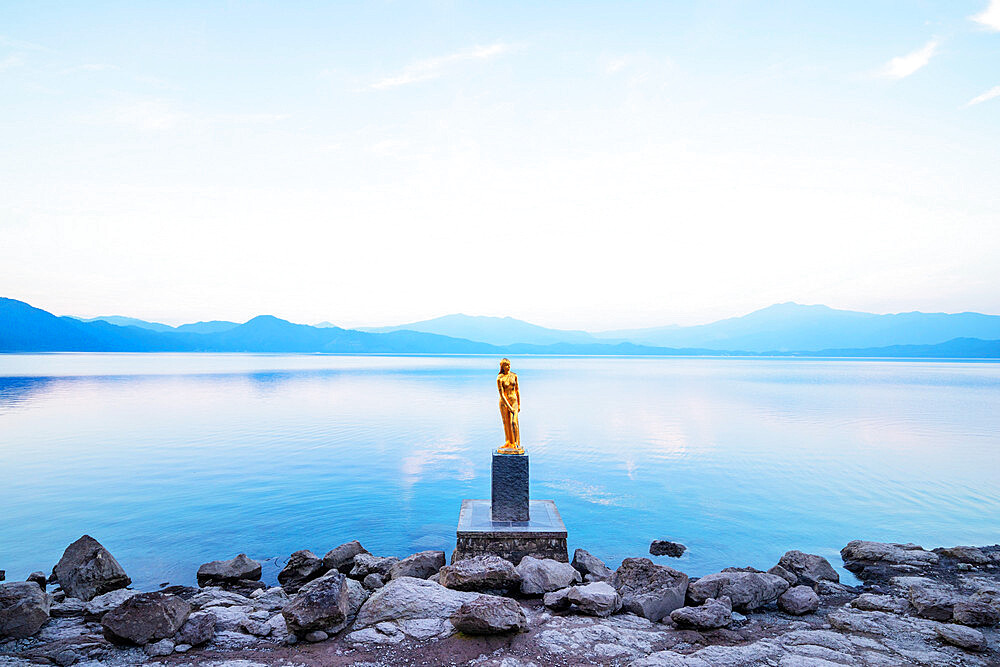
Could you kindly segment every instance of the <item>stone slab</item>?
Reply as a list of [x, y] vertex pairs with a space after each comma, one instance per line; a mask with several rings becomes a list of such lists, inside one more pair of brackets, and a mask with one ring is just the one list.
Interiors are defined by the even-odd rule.
[[502, 454], [494, 453], [492, 457], [492, 519], [499, 521], [529, 521], [529, 457], [525, 454]]
[[493, 521], [490, 500], [465, 499], [462, 503], [457, 530], [456, 548], [452, 555], [452, 562], [478, 555], [490, 554], [500, 556], [516, 564], [527, 554], [539, 558], [550, 558], [568, 563], [567, 531], [553, 500], [530, 500], [529, 505], [529, 517], [527, 521]]

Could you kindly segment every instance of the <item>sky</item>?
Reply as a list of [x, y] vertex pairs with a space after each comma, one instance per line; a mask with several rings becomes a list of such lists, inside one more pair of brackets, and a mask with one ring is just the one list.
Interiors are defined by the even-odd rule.
[[875, 312], [927, 311], [1000, 313], [1000, 0], [856, 2], [213, 2], [4, 2], [0, 9], [0, 293], [62, 315], [126, 315], [173, 324], [210, 319], [243, 320], [265, 313], [304, 323], [328, 321], [344, 326], [394, 324], [454, 313], [516, 317], [547, 326], [594, 330], [708, 322], [788, 300]]

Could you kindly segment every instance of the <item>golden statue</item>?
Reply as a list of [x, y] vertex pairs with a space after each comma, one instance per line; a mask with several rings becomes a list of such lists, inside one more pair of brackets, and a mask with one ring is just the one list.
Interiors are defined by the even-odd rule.
[[505, 444], [496, 451], [501, 454], [525, 454], [520, 444], [519, 421], [520, 398], [517, 375], [510, 371], [510, 360], [505, 358], [500, 361], [500, 371], [497, 377], [497, 386], [500, 396], [499, 406], [505, 433]]

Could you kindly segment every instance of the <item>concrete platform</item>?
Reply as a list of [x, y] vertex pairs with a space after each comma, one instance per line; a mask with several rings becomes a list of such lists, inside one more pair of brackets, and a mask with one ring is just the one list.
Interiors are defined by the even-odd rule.
[[502, 557], [516, 564], [526, 555], [568, 562], [567, 531], [553, 500], [529, 500], [529, 519], [525, 521], [493, 521], [491, 513], [491, 500], [464, 499], [462, 503], [458, 523], [456, 548], [452, 555], [451, 563], [476, 555], [490, 554]]

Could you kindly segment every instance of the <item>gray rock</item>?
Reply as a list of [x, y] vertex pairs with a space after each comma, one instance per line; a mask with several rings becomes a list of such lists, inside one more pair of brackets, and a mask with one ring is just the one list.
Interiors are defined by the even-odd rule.
[[310, 631], [322, 629], [339, 624], [346, 620], [349, 612], [349, 591], [345, 576], [336, 570], [332, 570], [323, 576], [304, 585], [293, 599], [281, 610], [290, 631], [298, 635], [303, 635]]
[[548, 608], [557, 611], [569, 609], [571, 605], [568, 595], [572, 588], [571, 586], [560, 590], [543, 594], [543, 605]]
[[523, 595], [542, 595], [547, 592], [555, 591], [583, 581], [581, 575], [572, 565], [551, 559], [538, 559], [531, 556], [525, 556], [515, 569], [521, 580], [520, 590]]
[[825, 558], [813, 554], [809, 554], [796, 550], [792, 550], [785, 553], [779, 561], [778, 565], [796, 576], [798, 584], [814, 585], [822, 580], [839, 582], [839, 575]]
[[703, 577], [692, 583], [687, 590], [688, 597], [696, 604], [700, 604], [710, 598], [729, 597], [735, 610], [743, 612], [750, 611], [774, 601], [789, 588], [788, 581], [776, 575], [758, 572], [741, 572], [721, 572]]
[[315, 643], [327, 640], [330, 636], [325, 632], [317, 630], [306, 633], [304, 638], [306, 641]]
[[956, 546], [954, 547], [933, 549], [934, 553], [955, 559], [962, 563], [974, 565], [983, 565], [991, 563], [990, 557], [976, 547], [968, 546]]
[[852, 592], [850, 590], [847, 586], [839, 583], [826, 580], [820, 580], [815, 584], [814, 589], [820, 596], [844, 595]]
[[271, 612], [279, 610], [291, 599], [282, 587], [273, 587], [260, 592], [260, 594], [252, 599], [253, 606], [257, 609]]
[[840, 551], [846, 568], [854, 573], [863, 573], [869, 568], [875, 565], [889, 566], [893, 569], [897, 569], [901, 566], [912, 568], [924, 568], [937, 564], [939, 560], [939, 555], [924, 550], [917, 545], [909, 544], [885, 543], [857, 540], [853, 540]]
[[119, 606], [132, 597], [140, 594], [140, 591], [128, 589], [118, 589], [113, 591], [97, 596], [85, 604], [85, 614], [88, 618], [98, 620], [104, 616], [107, 612]]
[[46, 587], [46, 576], [41, 571], [37, 571], [32, 573], [27, 577], [26, 581], [30, 582], [34, 582], [38, 584], [40, 588], [44, 591]]
[[960, 625], [948, 624], [940, 624], [935, 629], [938, 635], [946, 642], [966, 650], [979, 652], [986, 650], [987, 646], [986, 639], [982, 632], [971, 628]]
[[442, 567], [439, 572], [439, 583], [447, 588], [463, 591], [483, 591], [494, 590], [505, 591], [519, 584], [522, 580], [511, 562], [497, 556], [487, 555], [481, 555], [462, 560], [449, 566]]
[[1000, 610], [993, 606], [984, 602], [965, 599], [955, 603], [953, 609], [953, 618], [955, 622], [969, 626], [981, 626], [990, 627], [996, 625], [1000, 620]]
[[295, 644], [298, 638], [288, 628], [287, 623], [281, 614], [275, 614], [266, 622], [270, 629], [270, 634], [271, 639], [283, 644]]
[[173, 654], [175, 647], [175, 643], [170, 639], [163, 639], [159, 641], [145, 645], [144, 650], [147, 655], [156, 657], [167, 656]]
[[87, 603], [77, 598], [64, 598], [63, 602], [53, 603], [50, 607], [50, 616], [54, 618], [58, 618], [79, 617], [84, 615]]
[[624, 610], [656, 622], [661, 620], [671, 612], [683, 606], [689, 583], [687, 575], [671, 568], [654, 564], [648, 558], [627, 558], [615, 572], [609, 581], [622, 597]]
[[114, 642], [141, 645], [173, 636], [183, 625], [191, 611], [190, 605], [178, 596], [159, 593], [143, 593], [130, 598], [116, 608], [104, 614], [101, 623], [106, 638]]
[[192, 607], [197, 608], [206, 608], [216, 606], [249, 606], [255, 603], [255, 599], [212, 586], [214, 587], [206, 587], [202, 589], [188, 600]]
[[380, 557], [374, 556], [368, 553], [359, 554], [354, 557], [354, 565], [351, 569], [348, 576], [358, 580], [363, 580], [368, 574], [377, 573], [385, 580], [389, 579], [392, 567], [400, 562], [398, 558], [392, 557]]
[[679, 543], [663, 540], [653, 540], [649, 549], [649, 554], [657, 556], [667, 556], [677, 558], [681, 557], [686, 550], [685, 545]]
[[798, 581], [798, 577], [790, 572], [780, 565], [775, 565], [766, 572], [781, 577], [788, 582], [790, 586], [794, 586]]
[[438, 572], [446, 563], [445, 551], [429, 550], [413, 554], [394, 564], [390, 570], [389, 578], [394, 579], [404, 576], [426, 579]]
[[571, 565], [583, 575], [585, 580], [590, 581], [605, 581], [610, 578], [613, 572], [604, 562], [583, 549], [576, 549]]
[[183, 654], [190, 650], [192, 647], [190, 644], [176, 644], [174, 648], [174, 652]]
[[[480, 594], [453, 590], [427, 580], [408, 577], [402, 577], [387, 583], [384, 587], [373, 593], [362, 606], [355, 622], [355, 627], [361, 629], [378, 627], [378, 633], [385, 637], [408, 635], [418, 639], [448, 636], [455, 631], [450, 618], [463, 604], [476, 598]], [[356, 631], [347, 637], [366, 642], [373, 637], [371, 632], [359, 635]]]
[[578, 611], [584, 614], [600, 617], [606, 617], [619, 611], [622, 606], [622, 597], [615, 588], [605, 582], [594, 582], [586, 585], [569, 587], [566, 600], [574, 605]]
[[67, 547], [59, 561], [54, 568], [53, 573], [62, 588], [68, 596], [88, 601], [101, 594], [128, 586], [131, 580], [117, 561], [100, 543], [88, 535], [84, 535]]
[[523, 631], [527, 629], [527, 619], [525, 613], [517, 602], [509, 598], [487, 595], [480, 595], [475, 598], [462, 604], [458, 611], [451, 615], [450, 620], [456, 629], [467, 634], [480, 635], [498, 634]]
[[201, 645], [211, 640], [215, 632], [215, 616], [206, 612], [195, 612], [190, 615], [179, 631], [178, 638], [181, 643], [193, 646]]
[[200, 586], [206, 586], [243, 581], [258, 581], [261, 576], [261, 564], [242, 553], [231, 559], [208, 562], [200, 566], [197, 572], [197, 581]]
[[328, 568], [324, 564], [323, 560], [319, 558], [312, 552], [308, 550], [300, 550], [291, 554], [286, 565], [277, 576], [279, 584], [289, 593], [296, 593], [302, 585], [317, 578], [326, 572]]
[[324, 566], [329, 570], [337, 570], [347, 575], [354, 566], [354, 557], [359, 554], [366, 554], [370, 553], [356, 540], [341, 545], [331, 550], [324, 555], [323, 560]]
[[852, 600], [850, 605], [858, 609], [872, 611], [878, 611], [890, 613], [901, 614], [905, 613], [909, 606], [909, 602], [905, 599], [889, 595], [882, 595], [865, 593]]
[[272, 628], [263, 620], [254, 619], [250, 618], [242, 624], [243, 630], [248, 634], [259, 637], [265, 637], [270, 633]]
[[910, 588], [910, 602], [916, 610], [916, 614], [921, 617], [939, 621], [951, 621], [955, 604], [962, 599], [947, 590], [929, 586], [915, 585]]
[[352, 579], [347, 579], [346, 584], [348, 588], [348, 618], [352, 620], [356, 617], [361, 607], [370, 596], [371, 592], [363, 587], [362, 583]]
[[80, 658], [80, 656], [77, 652], [70, 648], [66, 648], [59, 651], [51, 657], [54, 662], [62, 667], [67, 667], [77, 662]]
[[[363, 583], [363, 587], [369, 590], [375, 590], [384, 586], [384, 581], [381, 575], [377, 573], [371, 573], [364, 577]], [[416, 577], [420, 579], [424, 577]]]
[[50, 599], [35, 582], [0, 582], [0, 638], [9, 637], [18, 639], [28, 637], [38, 632], [49, 619]]
[[819, 597], [811, 587], [805, 585], [801, 585], [790, 588], [778, 597], [778, 608], [789, 614], [796, 615], [802, 615], [814, 612], [819, 608], [820, 602]]
[[695, 607], [682, 607], [671, 612], [670, 617], [679, 627], [689, 627], [701, 630], [716, 629], [730, 625], [732, 621], [732, 604], [728, 597], [723, 596], [719, 599], [707, 599], [703, 605]]

